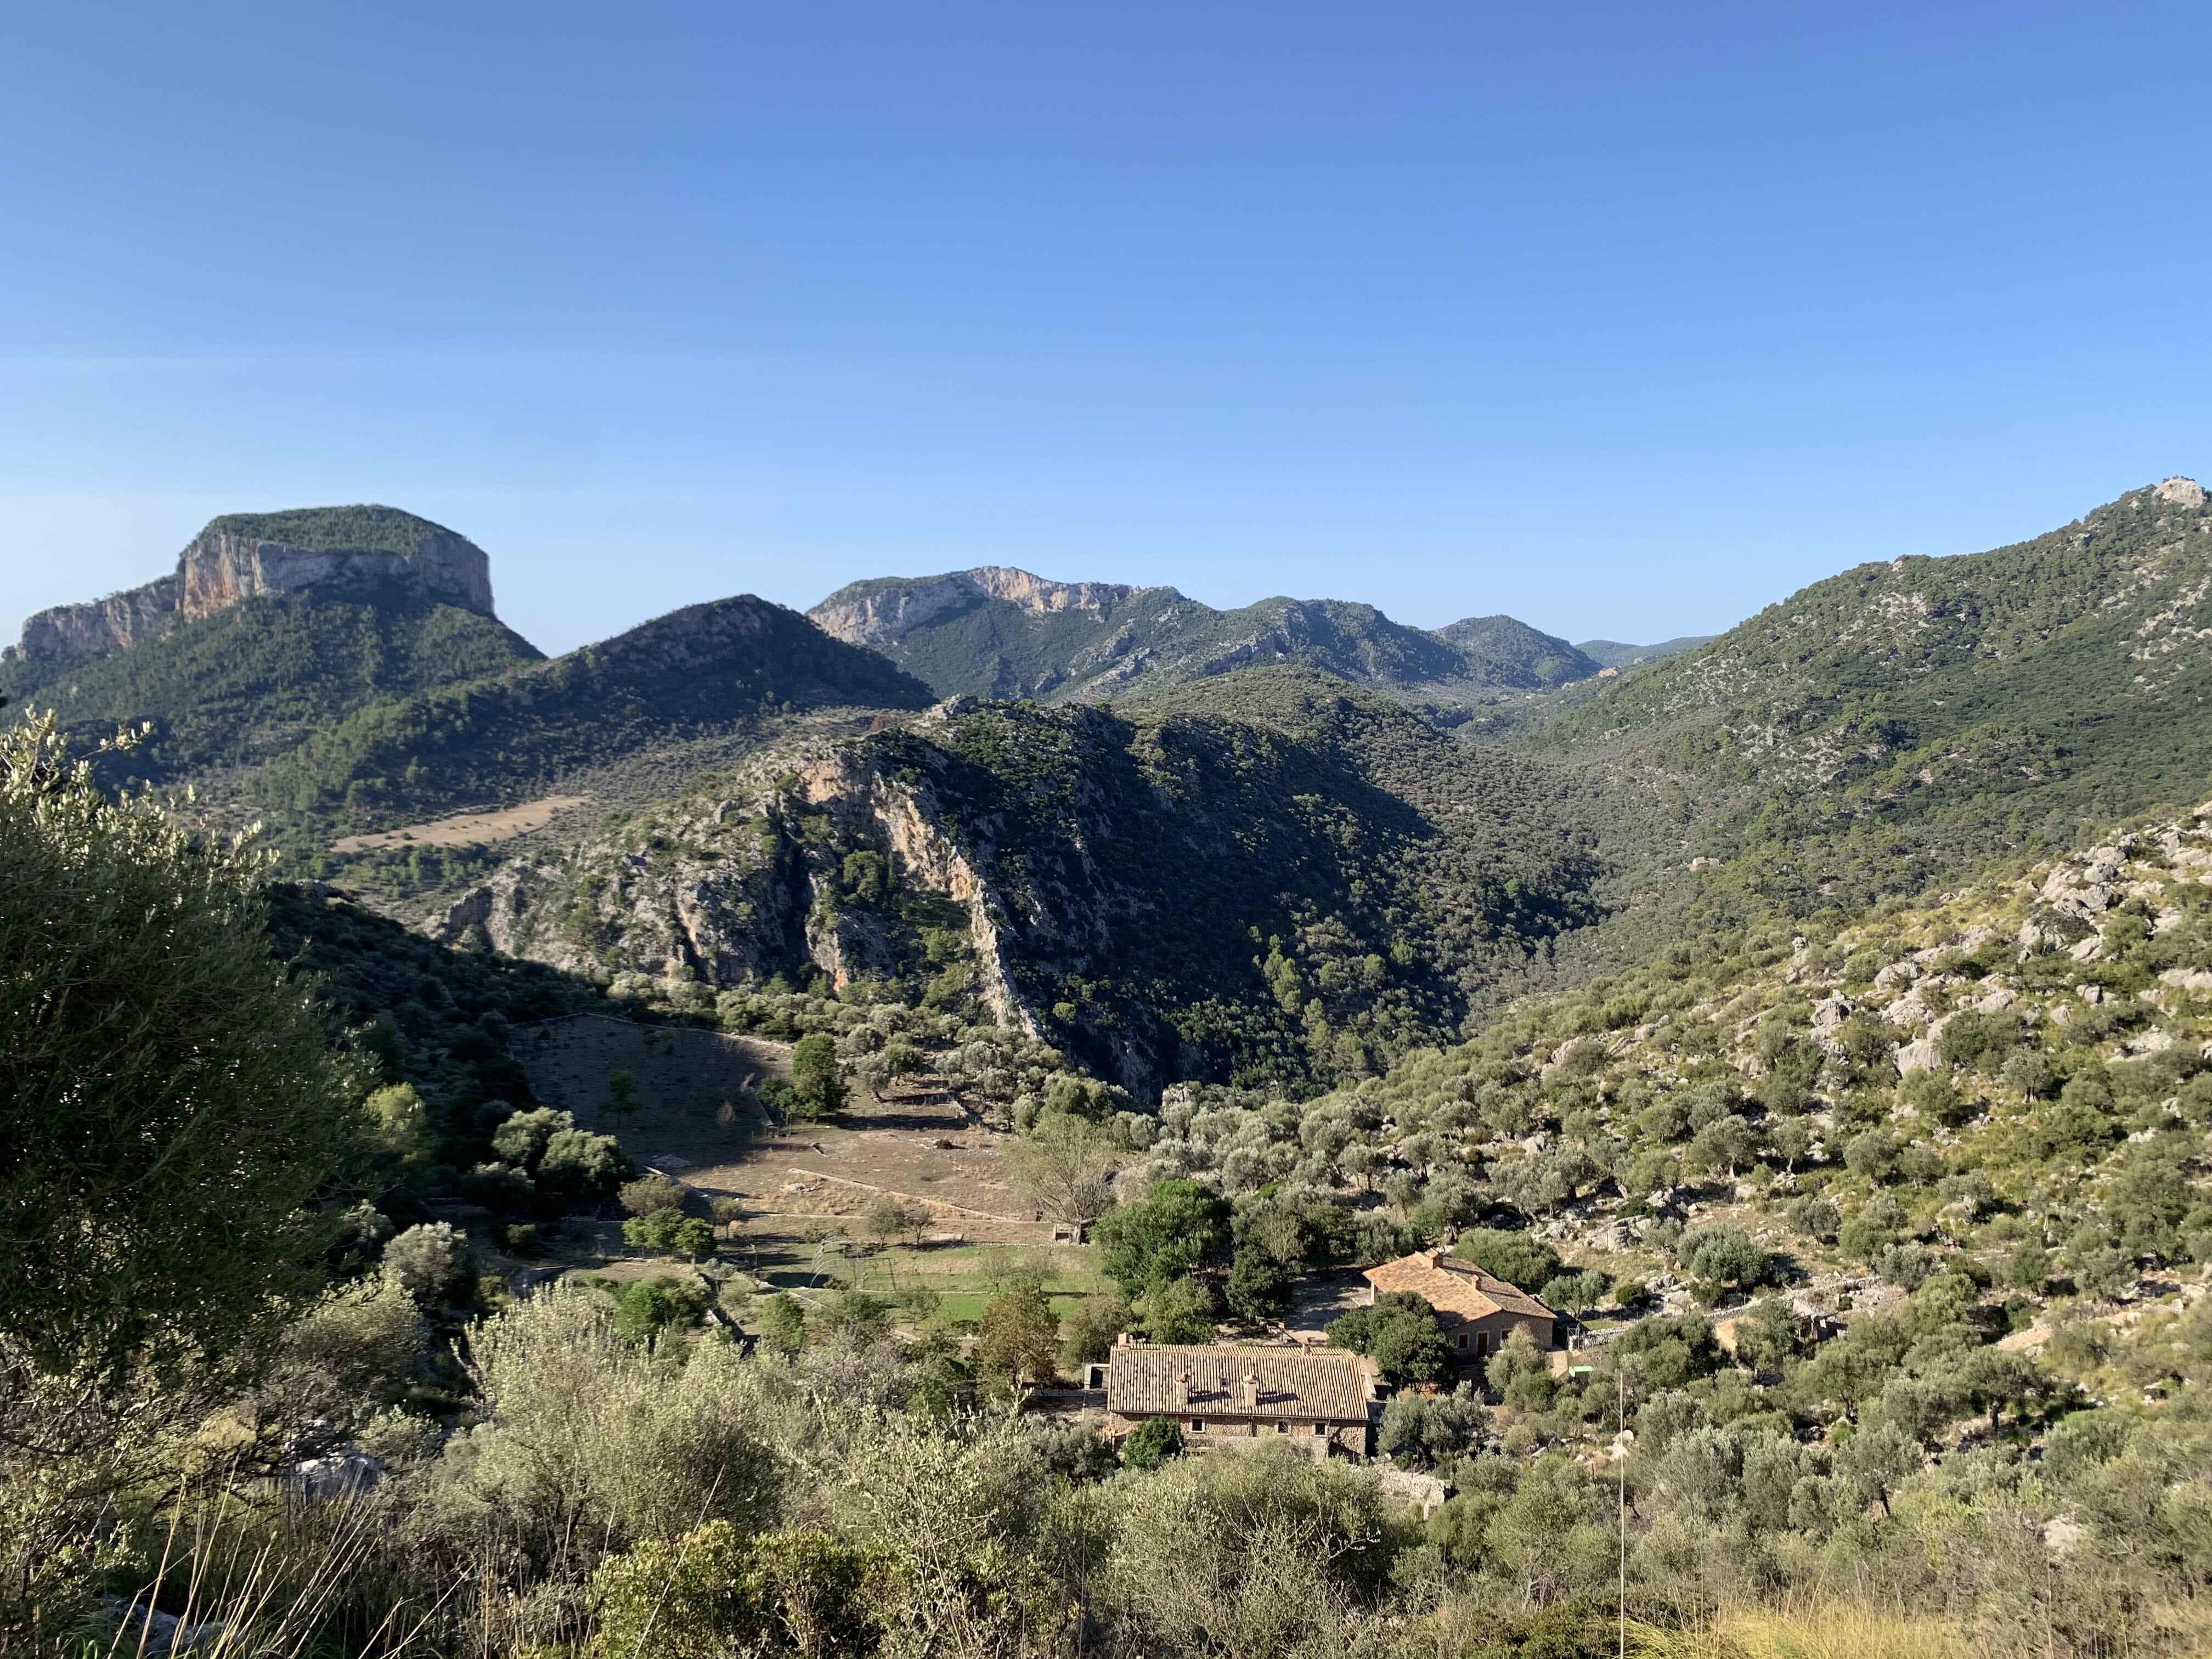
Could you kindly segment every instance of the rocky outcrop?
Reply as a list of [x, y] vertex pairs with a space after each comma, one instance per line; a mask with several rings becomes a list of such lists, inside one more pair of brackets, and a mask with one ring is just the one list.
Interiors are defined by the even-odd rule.
[[824, 631], [846, 642], [866, 646], [897, 638], [937, 617], [994, 599], [1013, 605], [1026, 613], [1040, 616], [1079, 610], [1105, 616], [1149, 589], [1114, 584], [1057, 582], [1012, 568], [985, 567], [909, 582], [859, 585], [830, 596], [807, 613]]
[[89, 603], [58, 607], [35, 614], [23, 623], [21, 643], [0, 652], [5, 659], [76, 661], [127, 647], [153, 635], [180, 613], [182, 576], [174, 574], [148, 585]]
[[494, 611], [487, 554], [464, 537], [424, 522], [412, 552], [337, 548], [307, 548], [240, 533], [218, 520], [210, 524], [181, 554], [176, 572], [143, 586], [98, 600], [43, 611], [25, 621], [19, 645], [6, 649], [8, 659], [64, 662], [80, 660], [129, 648], [176, 621], [198, 619], [252, 598], [316, 589], [359, 590], [394, 583], [430, 598], [490, 617]]
[[793, 761], [786, 756], [753, 768], [738, 792], [658, 823], [641, 846], [634, 827], [541, 860], [517, 860], [422, 923], [422, 930], [442, 943], [499, 951], [573, 971], [614, 969], [734, 988], [802, 965], [822, 971], [835, 987], [897, 969], [897, 945], [884, 913], [847, 891], [842, 856], [853, 849], [881, 854], [899, 888], [951, 901], [966, 913], [976, 994], [1001, 1024], [1036, 1036], [1039, 1024], [1014, 988], [1001, 932], [1004, 905], [982, 872], [990, 849], [969, 848], [927, 775], [901, 776], [878, 749], [844, 744]]

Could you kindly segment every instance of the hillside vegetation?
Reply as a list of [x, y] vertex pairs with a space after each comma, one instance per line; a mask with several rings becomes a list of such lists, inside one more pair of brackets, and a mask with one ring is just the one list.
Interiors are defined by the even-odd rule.
[[129, 650], [75, 664], [34, 659], [0, 663], [0, 696], [54, 713], [72, 737], [88, 743], [123, 725], [153, 724], [152, 739], [115, 771], [118, 781], [174, 779], [209, 767], [246, 763], [289, 750], [308, 736], [376, 703], [541, 660], [543, 653], [496, 619], [397, 589], [368, 598], [306, 592], [251, 599], [199, 619], [180, 620]]
[[[2212, 813], [2199, 708], [2212, 514], [2177, 479], [2018, 549], [1846, 572], [1695, 652], [1550, 693], [1541, 724], [1421, 719], [1395, 688], [1287, 662], [1139, 684], [1107, 702], [945, 700], [890, 663], [757, 599], [696, 607], [572, 656], [375, 702], [252, 769], [295, 856], [332, 834], [634, 769], [641, 794], [516, 849], [446, 848], [470, 883], [408, 886], [411, 930], [324, 884], [264, 887], [251, 852], [142, 795], [110, 799], [35, 729], [0, 742], [17, 1016], [0, 1025], [25, 1143], [15, 1216], [45, 1285], [0, 1324], [0, 1644], [31, 1650], [491, 1655], [1483, 1659], [1862, 1652], [2185, 1659], [2212, 1643]], [[1061, 1391], [1127, 1337], [1157, 1343], [1317, 1340], [1364, 1355], [1379, 1382], [1370, 1460], [1185, 1454], [1169, 1419], [1116, 1444]], [[790, 1043], [714, 1103], [718, 1135], [783, 1119], [736, 1197], [672, 1179], [626, 1066], [534, 1094], [526, 1024], [578, 1013], [666, 1076], [729, 1036]], [[929, 1238], [933, 1206], [885, 1186], [835, 1218], [805, 1194], [862, 1138], [945, 1170], [997, 1168], [1034, 1213], [1091, 1226], [1093, 1243], [1025, 1256]], [[1418, 1299], [1346, 1309], [1360, 1270], [1418, 1249], [1448, 1251], [1543, 1297], [1574, 1346], [1548, 1357], [1522, 1336], [1465, 1368]]]
[[[1913, 892], [1998, 854], [2069, 845], [2077, 825], [2196, 798], [2212, 765], [2212, 520], [2198, 486], [2184, 478], [2130, 493], [2069, 526], [2023, 544], [1974, 556], [1865, 565], [1801, 591], [1695, 652], [1654, 665], [1518, 739], [1528, 753], [1574, 759], [1673, 818], [1690, 854], [1723, 860], [1745, 893], [1795, 915]], [[1647, 848], [1620, 848], [1623, 859], [1677, 862], [1656, 836]]]
[[381, 551], [414, 556], [425, 536], [453, 536], [453, 531], [401, 509], [384, 506], [362, 505], [222, 514], [212, 520], [201, 533], [222, 532], [319, 551]]
[[262, 801], [326, 835], [402, 823], [468, 806], [520, 801], [547, 793], [562, 776], [651, 743], [726, 730], [761, 714], [831, 705], [912, 710], [928, 704], [929, 690], [874, 654], [830, 639], [798, 614], [748, 595], [683, 609], [594, 646], [496, 676], [374, 704], [270, 763], [259, 787]]
[[1409, 1047], [1455, 1036], [1472, 1006], [1540, 957], [1548, 939], [1596, 915], [1587, 838], [1552, 778], [1505, 754], [1466, 750], [1387, 700], [1305, 670], [1256, 671], [1106, 709], [957, 702], [919, 721], [808, 754], [766, 753], [738, 775], [704, 779], [681, 800], [614, 822], [574, 852], [509, 867], [453, 913], [460, 927], [480, 917], [500, 948], [582, 969], [682, 975], [724, 988], [822, 973], [855, 996], [917, 996], [950, 972], [1008, 1023], [1032, 1022], [1104, 1074], [1146, 1096], [1184, 1077], [1303, 1087], [1372, 1071]]
[[1424, 1462], [1423, 1433], [1476, 1439], [1429, 1534], [1444, 1559], [1511, 1593], [1540, 1581], [1554, 1596], [1600, 1589], [1614, 1565], [1604, 1547], [1542, 1561], [1528, 1547], [1531, 1526], [1600, 1525], [1611, 1498], [1583, 1471], [1626, 1449], [1633, 1577], [1686, 1607], [1848, 1590], [1865, 1573], [1899, 1602], [1957, 1622], [1994, 1652], [2014, 1642], [2098, 1653], [2115, 1631], [2146, 1650], [2179, 1637], [2154, 1610], [2198, 1593], [2212, 1574], [2204, 1532], [2212, 1442], [2212, 805], [2175, 820], [2140, 823], [2079, 854], [2002, 880], [1813, 927], [1689, 939], [1653, 966], [1519, 1006], [1466, 1046], [1411, 1056], [1388, 1074], [1293, 1109], [1212, 1090], [1169, 1102], [1147, 1152], [1150, 1179], [1214, 1182], [1236, 1202], [1238, 1236], [1293, 1274], [1316, 1264], [1318, 1205], [1371, 1206], [1358, 1233], [1370, 1252], [1436, 1242], [1508, 1268], [1584, 1322], [1583, 1370], [1561, 1376], [1510, 1346], [1487, 1370], [1497, 1413], [1472, 1432], [1423, 1407], [1401, 1455]]

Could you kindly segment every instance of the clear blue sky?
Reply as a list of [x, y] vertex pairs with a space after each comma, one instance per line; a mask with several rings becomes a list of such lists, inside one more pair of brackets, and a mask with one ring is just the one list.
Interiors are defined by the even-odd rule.
[[410, 507], [487, 546], [505, 616], [560, 650], [690, 600], [749, 590], [802, 606], [850, 579], [1000, 562], [1057, 576], [1168, 583], [1220, 605], [1278, 592], [1364, 599], [1418, 624], [1504, 610], [1571, 637], [1653, 638], [1720, 628], [1806, 581], [1867, 558], [1968, 550], [2039, 532], [2139, 483], [2212, 470], [2206, 189], [2212, 13], [2202, 6], [1175, 3], [161, 4], [14, 3], [0, 22], [0, 616], [150, 580], [213, 513], [367, 500]]

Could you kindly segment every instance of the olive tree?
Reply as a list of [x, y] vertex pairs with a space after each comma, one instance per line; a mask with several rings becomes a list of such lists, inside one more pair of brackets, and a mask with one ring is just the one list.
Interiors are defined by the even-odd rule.
[[49, 720], [0, 732], [0, 1253], [11, 1273], [0, 1312], [0, 1644], [70, 1614], [82, 1560], [113, 1489], [160, 1456], [169, 1437], [264, 1373], [289, 1317], [317, 1291], [319, 1259], [337, 1234], [344, 1206], [316, 1202], [341, 1164], [372, 1149], [365, 1089], [313, 987], [271, 954], [265, 925], [264, 859], [246, 839], [197, 834], [145, 797], [112, 799], [97, 790], [89, 764], [67, 757]]
[[1094, 1221], [1113, 1206], [1112, 1194], [1104, 1180], [1118, 1159], [1109, 1133], [1093, 1121], [1072, 1114], [1047, 1112], [1029, 1133], [1010, 1143], [1004, 1152], [1005, 1168], [1018, 1189], [1038, 1206], [1064, 1221]]

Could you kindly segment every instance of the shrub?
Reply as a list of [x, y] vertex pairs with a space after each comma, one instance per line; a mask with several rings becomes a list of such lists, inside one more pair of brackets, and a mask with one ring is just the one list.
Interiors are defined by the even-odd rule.
[[817, 1119], [833, 1115], [845, 1104], [846, 1088], [832, 1036], [824, 1032], [815, 1032], [800, 1037], [793, 1046], [788, 1106], [793, 1115], [806, 1119]]
[[1415, 1469], [1429, 1469], [1458, 1456], [1488, 1425], [1489, 1418], [1469, 1385], [1462, 1382], [1449, 1395], [1429, 1395], [1411, 1392], [1399, 1393], [1386, 1405], [1376, 1432], [1379, 1453]]
[[1228, 1247], [1231, 1235], [1229, 1206], [1212, 1189], [1189, 1179], [1154, 1182], [1142, 1200], [1107, 1214], [1096, 1228], [1104, 1270], [1133, 1299], [1215, 1261]]
[[1684, 1234], [1677, 1249], [1677, 1257], [1686, 1274], [1711, 1287], [1734, 1285], [1747, 1289], [1765, 1282], [1772, 1268], [1768, 1255], [1741, 1227], [1727, 1223], [1717, 1223], [1690, 1230]]
[[442, 1308], [471, 1280], [474, 1272], [473, 1256], [466, 1237], [450, 1224], [443, 1221], [418, 1224], [399, 1234], [386, 1245], [383, 1259], [385, 1271], [392, 1275], [418, 1305], [427, 1308]]
[[[314, 1266], [338, 1223], [308, 1203], [335, 1165], [371, 1140], [356, 1062], [331, 1041], [324, 1006], [270, 955], [262, 855], [226, 835], [188, 830], [143, 795], [112, 802], [42, 725], [24, 723], [0, 739], [0, 1237], [7, 1239], [12, 1290], [0, 1306], [0, 1361], [11, 1398], [25, 1384], [21, 1365], [47, 1377], [77, 1375], [82, 1408], [112, 1382], [166, 1371], [171, 1386], [235, 1361], [249, 1374], [289, 1313], [317, 1291]], [[104, 1437], [98, 1412], [74, 1408], [73, 1424]], [[47, 1432], [17, 1420], [32, 1440]]]
[[1122, 1461], [1130, 1468], [1145, 1471], [1155, 1469], [1166, 1461], [1182, 1453], [1183, 1438], [1178, 1424], [1167, 1418], [1151, 1418], [1140, 1422], [1122, 1441]]
[[1430, 1304], [1413, 1292], [1388, 1292], [1377, 1297], [1372, 1306], [1353, 1310], [1326, 1327], [1329, 1345], [1346, 1348], [1374, 1359], [1382, 1380], [1399, 1386], [1410, 1382], [1443, 1382], [1453, 1374], [1455, 1359]]
[[1560, 1274], [1563, 1266], [1558, 1253], [1547, 1243], [1525, 1232], [1492, 1229], [1472, 1229], [1462, 1234], [1455, 1248], [1454, 1255], [1520, 1288], [1531, 1288], [1545, 1284]]
[[1146, 1295], [1142, 1304], [1146, 1334], [1151, 1340], [1164, 1343], [1202, 1343], [1212, 1341], [1218, 1334], [1213, 1291], [1208, 1285], [1196, 1279], [1187, 1277], [1170, 1280]]
[[1232, 1315], [1249, 1323], [1261, 1323], [1279, 1317], [1289, 1310], [1291, 1304], [1291, 1276], [1285, 1268], [1266, 1249], [1247, 1245], [1236, 1252], [1226, 1288], [1226, 1299]]
[[788, 1358], [797, 1355], [805, 1346], [806, 1336], [806, 1320], [804, 1308], [787, 1292], [778, 1292], [765, 1298], [759, 1309], [760, 1340], [769, 1351]]
[[618, 1196], [622, 1207], [632, 1217], [645, 1217], [666, 1209], [681, 1209], [687, 1190], [679, 1183], [665, 1176], [649, 1174], [621, 1186]]
[[1840, 1224], [1840, 1218], [1835, 1205], [1825, 1197], [1811, 1195], [1792, 1200], [1784, 1210], [1784, 1220], [1792, 1231], [1803, 1237], [1825, 1241], [1834, 1240]]
[[668, 1328], [696, 1323], [706, 1310], [706, 1295], [695, 1285], [686, 1285], [668, 1275], [661, 1274], [635, 1281], [625, 1286], [618, 1299], [614, 1322], [615, 1333], [631, 1341], [646, 1341]]

